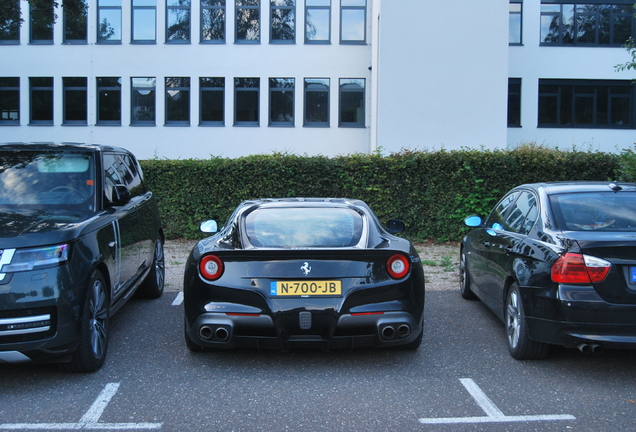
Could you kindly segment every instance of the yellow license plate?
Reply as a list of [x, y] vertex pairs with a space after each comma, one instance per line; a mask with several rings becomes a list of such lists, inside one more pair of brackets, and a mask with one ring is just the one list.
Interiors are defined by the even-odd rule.
[[332, 296], [342, 295], [342, 286], [341, 281], [337, 280], [323, 281], [318, 281], [304, 280], [302, 281], [281, 281], [271, 282], [270, 291], [271, 295], [280, 296], [325, 296], [334, 295]]

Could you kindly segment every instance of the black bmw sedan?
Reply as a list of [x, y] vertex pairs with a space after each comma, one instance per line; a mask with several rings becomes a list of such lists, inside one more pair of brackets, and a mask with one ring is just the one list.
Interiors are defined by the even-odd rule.
[[604, 348], [636, 348], [636, 184], [601, 182], [560, 182], [521, 185], [505, 195], [484, 222], [479, 216], [467, 217], [466, 224], [474, 228], [462, 239], [460, 255], [460, 290], [463, 297], [468, 299], [479, 297], [506, 325], [508, 351], [515, 359], [538, 359], [547, 356], [550, 345], [578, 348], [583, 352], [598, 352]]
[[0, 362], [53, 361], [63, 363], [67, 371], [86, 372], [98, 370], [105, 360], [108, 346], [109, 318], [136, 292], [145, 297], [156, 298], [162, 295], [164, 280], [163, 233], [154, 197], [146, 188], [140, 167], [133, 154], [121, 148], [78, 144], [38, 144], [9, 143], [0, 145]]
[[[393, 235], [404, 229], [404, 223], [394, 219], [384, 228], [369, 207], [360, 200], [311, 198], [253, 200], [241, 203], [224, 226], [214, 235], [198, 242], [187, 260], [184, 279], [185, 337], [189, 350], [248, 348], [285, 350], [296, 347], [320, 348], [324, 350], [367, 346], [417, 349], [422, 341], [425, 292], [423, 270], [418, 253], [408, 241]], [[216, 233], [217, 223], [210, 221], [202, 223], [202, 230]]]

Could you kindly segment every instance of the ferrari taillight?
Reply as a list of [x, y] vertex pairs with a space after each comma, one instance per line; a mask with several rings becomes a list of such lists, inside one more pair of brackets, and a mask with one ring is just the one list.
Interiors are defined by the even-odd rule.
[[387, 263], [387, 270], [390, 276], [395, 279], [400, 279], [406, 276], [410, 269], [410, 263], [407, 257], [403, 255], [397, 254], [390, 257]]
[[202, 257], [199, 264], [199, 270], [203, 278], [213, 281], [219, 279], [222, 275], [224, 271], [224, 265], [222, 260], [218, 257], [214, 255], [207, 255]]
[[595, 283], [603, 281], [606, 277], [611, 267], [611, 263], [602, 259], [586, 255], [574, 253], [567, 253], [555, 261], [552, 267], [552, 281], [559, 283]]

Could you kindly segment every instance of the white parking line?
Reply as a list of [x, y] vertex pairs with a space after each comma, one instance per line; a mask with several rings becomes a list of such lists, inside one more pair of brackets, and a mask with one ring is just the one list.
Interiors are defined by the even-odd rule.
[[82, 417], [78, 423], [16, 423], [0, 424], [0, 429], [7, 430], [78, 430], [83, 429], [98, 430], [102, 429], [111, 430], [128, 430], [151, 429], [160, 429], [163, 423], [99, 423], [100, 418], [109, 402], [116, 393], [119, 387], [120, 383], [108, 383], [89, 409]]
[[183, 300], [183, 292], [179, 292], [174, 300], [172, 304], [172, 306], [178, 306], [182, 304]]
[[520, 416], [506, 416], [487, 396], [477, 385], [472, 379], [465, 378], [459, 380], [480, 407], [485, 412], [486, 416], [478, 417], [437, 418], [422, 418], [418, 421], [423, 424], [442, 424], [465, 423], [490, 423], [513, 422], [547, 421], [568, 420], [576, 420], [576, 417], [569, 415], [542, 415]]

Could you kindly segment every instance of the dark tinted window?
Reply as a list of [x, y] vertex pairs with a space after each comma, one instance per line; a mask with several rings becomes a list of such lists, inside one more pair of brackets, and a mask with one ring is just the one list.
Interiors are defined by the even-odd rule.
[[623, 231], [632, 232], [636, 231], [636, 193], [628, 192], [586, 192], [554, 195], [550, 196], [550, 202], [558, 227], [563, 230], [586, 231]]
[[359, 243], [362, 233], [362, 215], [355, 211], [347, 208], [279, 208], [274, 209], [258, 209], [247, 215], [245, 221], [245, 227], [247, 235], [251, 244], [257, 247], [290, 248], [313, 247], [353, 247]]
[[130, 191], [132, 197], [140, 195], [145, 192], [141, 178], [140, 170], [135, 160], [128, 155], [122, 154], [114, 154], [110, 153], [104, 155], [104, 168], [105, 172], [104, 179], [104, 192], [107, 199], [111, 200], [112, 187], [116, 185], [126, 185]]
[[2, 151], [0, 155], [0, 205], [34, 206], [38, 208], [47, 208], [53, 206], [78, 206], [72, 208], [94, 211], [94, 196], [95, 180], [92, 154], [80, 152], [75, 153], [23, 151]]
[[523, 234], [527, 234], [533, 226], [536, 221], [538, 215], [536, 198], [532, 193], [525, 191], [520, 194], [520, 195], [506, 218], [504, 225], [505, 230]]
[[503, 217], [506, 212], [515, 201], [520, 192], [516, 192], [510, 194], [506, 196], [499, 202], [495, 208], [491, 213], [489, 217], [487, 225], [491, 227], [498, 223], [497, 229], [502, 229]]

